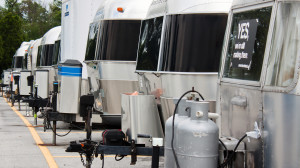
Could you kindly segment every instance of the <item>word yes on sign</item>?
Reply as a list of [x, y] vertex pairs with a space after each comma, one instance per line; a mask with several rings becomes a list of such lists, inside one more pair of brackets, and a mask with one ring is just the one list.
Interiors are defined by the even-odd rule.
[[231, 60], [231, 64], [232, 68], [240, 68], [250, 70], [252, 61], [252, 57], [254, 48], [258, 23], [258, 19], [252, 19], [250, 20], [243, 20], [239, 21], [238, 25], [238, 31], [235, 32], [234, 37], [234, 46], [233, 55]]

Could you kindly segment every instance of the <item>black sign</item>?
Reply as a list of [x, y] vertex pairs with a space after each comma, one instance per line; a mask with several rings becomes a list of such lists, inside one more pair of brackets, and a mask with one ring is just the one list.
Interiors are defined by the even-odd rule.
[[233, 54], [231, 61], [231, 64], [232, 68], [240, 68], [250, 70], [252, 61], [252, 56], [254, 48], [258, 23], [258, 19], [252, 19], [250, 20], [243, 20], [239, 21], [238, 25], [238, 29], [236, 33], [234, 35], [235, 40]]

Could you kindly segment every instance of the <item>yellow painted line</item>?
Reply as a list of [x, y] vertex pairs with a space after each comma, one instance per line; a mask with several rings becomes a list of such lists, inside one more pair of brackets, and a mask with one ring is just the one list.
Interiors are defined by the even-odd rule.
[[[81, 156], [52, 156], [55, 158], [78, 158]], [[103, 157], [115, 157], [115, 155], [106, 155]], [[86, 157], [84, 155], [81, 157]]]
[[[73, 133], [87, 133], [85, 132], [77, 132], [71, 131], [70, 134]], [[37, 132], [40, 133], [53, 133], [51, 132]], [[92, 133], [103, 133], [101, 132], [97, 132], [93, 131]], [[58, 133], [69, 133], [67, 132], [55, 132]]]
[[[44, 144], [34, 127], [32, 127], [32, 126], [28, 120], [14, 107], [11, 107], [13, 111], [21, 118], [29, 130], [36, 143], [43, 154], [50, 168], [58, 168], [58, 167], [54, 159], [49, 150], [46, 146], [42, 146], [39, 144]], [[11, 104], [7, 102], [7, 100], [5, 97], [5, 101], [11, 106]]]
[[[52, 156], [55, 158], [78, 158], [81, 156]], [[115, 157], [115, 155], [104, 155], [104, 157]], [[139, 155], [136, 157], [150, 157], [152, 156], [147, 156]], [[130, 155], [126, 155], [128, 156], [124, 156], [126, 157], [130, 157]], [[84, 155], [81, 157], [86, 157]]]

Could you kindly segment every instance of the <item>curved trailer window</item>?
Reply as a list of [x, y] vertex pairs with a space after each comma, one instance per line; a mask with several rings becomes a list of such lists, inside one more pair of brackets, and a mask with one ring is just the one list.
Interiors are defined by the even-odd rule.
[[126, 61], [134, 61], [136, 60], [140, 28], [141, 20], [105, 20], [100, 24], [102, 24], [100, 32], [101, 34], [98, 44], [97, 60], [105, 60]]
[[27, 62], [28, 64], [28, 55], [30, 54], [26, 53], [24, 58], [23, 61], [23, 68], [26, 69], [27, 69], [27, 64], [28, 66]]
[[227, 14], [186, 14], [182, 15], [171, 15], [167, 16], [166, 21], [166, 28], [164, 38], [164, 46], [162, 58], [162, 64], [161, 71], [186, 72], [218, 72], [219, 64], [220, 60], [223, 41], [224, 36], [227, 22]]
[[268, 33], [272, 7], [264, 7], [264, 8], [247, 11], [238, 13], [234, 13], [233, 16], [230, 35], [229, 36], [229, 42], [227, 51], [226, 56], [224, 72], [223, 77], [236, 79], [247, 80], [259, 81], [263, 64], [263, 62]]
[[57, 40], [56, 42], [55, 40], [53, 55], [52, 65], [55, 65], [59, 63], [60, 61], [60, 46], [61, 40]]
[[137, 65], [136, 69], [138, 70], [147, 71], [157, 71], [158, 62], [160, 49], [161, 37], [163, 22], [163, 17], [157, 17], [159, 18], [154, 18], [146, 20], [143, 20], [141, 26], [141, 31], [139, 40], [139, 44], [137, 60]]
[[23, 68], [23, 56], [16, 56], [14, 57], [13, 58], [13, 68]]
[[42, 53], [42, 45], [41, 45], [39, 46], [38, 47], [37, 61], [36, 64], [37, 67], [40, 66], [41, 57]]
[[282, 2], [278, 4], [277, 13], [272, 38], [272, 42], [268, 64], [267, 71], [266, 81], [266, 85], [271, 86], [287, 87], [291, 84], [294, 78], [295, 72], [295, 68], [298, 55], [299, 57], [300, 41], [300, 24], [298, 20], [300, 16], [300, 2]]
[[51, 66], [52, 64], [53, 58], [53, 54], [54, 44], [49, 44], [45, 45], [40, 45], [38, 48], [37, 65], [38, 66]]
[[97, 41], [98, 35], [99, 25], [101, 25], [97, 22], [93, 23], [90, 24], [90, 25], [88, 38], [87, 43], [85, 59], [86, 61], [90, 60], [94, 60], [95, 58], [95, 54]]

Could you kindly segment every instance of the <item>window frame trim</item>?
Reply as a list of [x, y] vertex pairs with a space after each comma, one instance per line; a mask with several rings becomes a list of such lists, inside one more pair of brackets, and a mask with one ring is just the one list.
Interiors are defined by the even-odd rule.
[[[103, 35], [103, 31], [100, 29], [103, 28], [103, 23], [107, 21], [139, 21], [140, 23], [140, 27], [141, 29], [141, 24], [142, 20], [137, 18], [138, 19], [131, 19], [123, 18], [121, 19], [101, 19], [98, 21], [93, 22], [93, 23], [98, 22], [99, 27], [97, 40], [96, 44], [95, 55], [94, 60], [85, 60], [88, 61], [116, 61], [127, 62], [131, 62], [133, 61], [125, 60], [126, 61], [122, 60], [103, 60], [99, 58], [98, 59], [99, 49], [99, 42], [100, 44], [99, 40], [101, 40]], [[136, 60], [136, 58], [134, 62], [138, 61]], [[101, 57], [100, 54], [99, 57]]]
[[[287, 87], [277, 86], [266, 85], [267, 69], [267, 64], [269, 59], [266, 62], [265, 73], [265, 77], [263, 83], [262, 90], [264, 91], [271, 92], [288, 93], [290, 92], [297, 87], [298, 82], [299, 78], [300, 64], [300, 58], [299, 53], [296, 57], [296, 60], [294, 72], [294, 76], [292, 82]], [[274, 20], [272, 32], [272, 36], [273, 36], [273, 32], [276, 19], [276, 17], [278, 9], [278, 4], [280, 3], [284, 3], [289, 2], [289, 3], [293, 2], [297, 2], [300, 3], [299, 1], [279, 1], [277, 2], [276, 3], [276, 11], [274, 15]], [[270, 50], [269, 52], [269, 56], [270, 58]], [[271, 49], [271, 45], [270, 43], [270, 47]]]
[[[141, 35], [142, 29], [141, 31], [142, 27], [142, 21], [148, 20], [156, 18], [163, 17], [162, 27], [160, 43], [158, 59], [157, 66], [156, 70], [137, 70], [136, 68], [135, 72], [138, 73], [158, 73], [159, 69], [161, 65], [161, 57], [164, 44], [165, 25], [166, 15], [165, 13], [164, 15], [160, 16], [153, 17], [142, 20], [141, 21], [140, 32], [139, 36]], [[138, 52], [140, 45], [140, 37], [139, 39], [138, 47], [137, 50], [136, 63], [136, 67], [137, 69], [138, 57]]]
[[[222, 52], [222, 60], [221, 64], [222, 64], [220, 72], [220, 82], [236, 84], [241, 85], [252, 86], [262, 88], [262, 84], [264, 84], [265, 75], [265, 71], [267, 64], [266, 64], [268, 60], [270, 53], [269, 54], [270, 49], [270, 45], [273, 32], [273, 28], [274, 24], [276, 11], [277, 7], [277, 3], [268, 1], [267, 2], [258, 4], [251, 5], [251, 6], [247, 5], [243, 7], [235, 9], [231, 9], [228, 20], [228, 24], [226, 25], [230, 25], [227, 28], [224, 40], [226, 40], [223, 47]], [[272, 7], [271, 15], [270, 20], [268, 32], [265, 49], [264, 54], [263, 62], [261, 71], [260, 78], [258, 81], [229, 78], [223, 76], [224, 74], [226, 58], [229, 42], [229, 35], [231, 31], [232, 26], [233, 14], [262, 8], [266, 8], [264, 7]]]
[[[166, 31], [165, 27], [166, 25], [165, 20], [166, 20], [168, 16], [179, 15], [188, 15], [207, 14], [211, 14], [209, 13], [169, 13], [164, 15], [163, 27], [162, 38], [160, 51], [159, 56], [159, 60], [157, 70], [155, 73], [162, 74], [192, 74], [190, 75], [197, 74], [217, 74], [219, 75], [220, 70], [215, 72], [188, 72], [170, 71], [162, 71], [161, 69], [163, 65], [162, 60], [163, 55], [162, 53], [165, 45], [164, 40]], [[218, 66], [221, 66], [222, 62], [221, 63], [222, 59], [223, 46], [222, 45], [222, 50], [220, 58], [220, 65]], [[225, 32], [223, 42], [224, 45], [225, 36], [227, 32], [227, 27], [226, 25]], [[230, 13], [228, 13], [227, 25], [230, 18], [229, 17]], [[214, 13], [212, 14], [217, 14], [218, 12]], [[224, 14], [222, 12], [218, 14]], [[147, 72], [149, 72], [148, 70]]]

